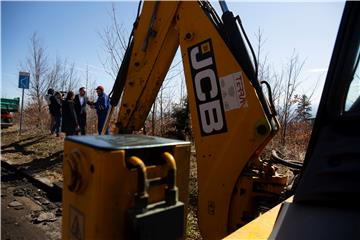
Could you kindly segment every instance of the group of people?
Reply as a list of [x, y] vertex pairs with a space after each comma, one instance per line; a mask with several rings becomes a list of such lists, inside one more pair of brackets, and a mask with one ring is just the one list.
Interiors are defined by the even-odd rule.
[[[98, 132], [100, 135], [105, 122], [107, 113], [109, 106], [109, 97], [105, 94], [103, 86], [98, 86], [96, 89], [98, 97], [96, 102], [90, 101], [86, 95], [86, 90], [83, 86], [79, 89], [79, 93], [75, 95], [73, 91], [68, 91], [64, 100], [61, 92], [55, 92], [54, 89], [48, 89], [47, 98], [51, 120], [50, 127], [51, 134], [56, 134], [57, 137], [60, 136], [60, 132], [63, 132], [67, 135], [79, 135], [77, 134], [86, 135], [86, 124], [87, 116], [86, 109], [87, 105], [96, 110], [98, 121]], [[106, 129], [106, 134], [108, 134], [110, 130]]]

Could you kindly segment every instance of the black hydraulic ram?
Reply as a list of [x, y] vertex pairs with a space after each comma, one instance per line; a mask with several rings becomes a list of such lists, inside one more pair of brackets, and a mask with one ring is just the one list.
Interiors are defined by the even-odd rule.
[[[243, 28], [239, 16], [235, 17], [233, 13], [229, 10], [224, 0], [219, 1], [223, 13], [221, 18], [222, 18], [223, 23], [221, 31], [223, 37], [228, 46], [236, 59], [251, 82], [257, 93], [260, 101], [263, 107], [264, 111], [272, 126], [275, 131], [278, 127], [275, 120], [273, 122], [273, 117], [277, 114], [271, 110], [267, 102], [258, 79], [257, 72], [257, 64], [254, 53], [249, 41]], [[238, 22], [246, 39], [252, 53], [254, 60], [254, 66], [250, 57], [244, 41], [236, 21]]]

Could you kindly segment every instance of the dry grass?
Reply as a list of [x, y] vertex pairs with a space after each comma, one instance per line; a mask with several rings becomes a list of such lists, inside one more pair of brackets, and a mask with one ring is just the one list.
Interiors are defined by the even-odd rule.
[[190, 160], [190, 166], [189, 187], [189, 204], [188, 213], [186, 235], [186, 239], [189, 240], [198, 240], [202, 239], [199, 228], [198, 223], [197, 210], [198, 192], [197, 171], [197, 166], [196, 157], [194, 153], [192, 153]]
[[266, 147], [263, 153], [262, 157], [268, 158], [270, 155], [272, 149], [277, 150], [281, 152], [285, 157], [287, 159], [302, 162], [305, 156], [312, 129], [312, 125], [308, 123], [294, 123], [289, 125], [285, 145], [281, 143], [280, 134], [277, 134], [270, 142]]
[[48, 133], [49, 131], [39, 129], [35, 127], [33, 128], [28, 127], [24, 129], [20, 135], [17, 129], [18, 125], [2, 131], [1, 144], [1, 160], [6, 161], [21, 168], [30, 174], [38, 178], [45, 178], [52, 182], [62, 181], [62, 164], [63, 142], [63, 137], [56, 137]]

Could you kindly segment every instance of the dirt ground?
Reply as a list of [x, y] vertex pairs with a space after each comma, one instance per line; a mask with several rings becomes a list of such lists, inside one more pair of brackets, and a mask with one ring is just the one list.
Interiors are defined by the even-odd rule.
[[[64, 136], [57, 137], [36, 129], [28, 129], [24, 131], [19, 135], [15, 127], [7, 129], [2, 129], [1, 136], [1, 161], [4, 161], [21, 169], [28, 174], [49, 185], [63, 181], [62, 168], [63, 146]], [[190, 178], [188, 221], [188, 226], [186, 230], [186, 239], [191, 240], [197, 240], [202, 239], [199, 231], [197, 218], [196, 214], [197, 210], [197, 197], [198, 193], [197, 186], [197, 177], [195, 152], [193, 152], [191, 159]], [[15, 210], [4, 205], [7, 214], [13, 215], [13, 213], [8, 213]], [[11, 222], [22, 221], [23, 226], [27, 226], [21, 218], [16, 218], [19, 220], [8, 220]], [[10, 199], [6, 201], [3, 200], [4, 204], [8, 204], [8, 201], [13, 201], [16, 199]], [[9, 195], [14, 190], [10, 188], [9, 192], [3, 195]], [[60, 226], [56, 232], [60, 233]], [[58, 239], [55, 237], [53, 238], [44, 238], [47, 239]], [[7, 239], [5, 235], [4, 235], [2, 239]], [[15, 237], [10, 239], [21, 239]], [[5, 223], [2, 222], [2, 229]], [[28, 227], [32, 227], [31, 223]]]
[[20, 168], [27, 173], [36, 178], [46, 183], [50, 184], [56, 182], [62, 182], [62, 165], [63, 143], [63, 136], [59, 137], [34, 129], [30, 129], [23, 131], [21, 135], [18, 134], [18, 131], [13, 128], [2, 130], [1, 139], [1, 161], [5, 161]]
[[1, 171], [1, 239], [7, 240], [44, 239], [56, 240], [61, 239], [61, 202], [50, 202], [47, 198], [46, 193], [30, 184], [27, 180], [22, 178], [20, 175], [2, 167]]

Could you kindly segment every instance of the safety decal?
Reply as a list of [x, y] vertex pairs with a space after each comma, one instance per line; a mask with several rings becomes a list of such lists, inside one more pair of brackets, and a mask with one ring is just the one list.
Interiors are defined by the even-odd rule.
[[77, 209], [71, 206], [70, 207], [70, 239], [73, 240], [83, 240], [84, 238], [84, 215]]
[[237, 72], [220, 78], [221, 91], [223, 100], [224, 107], [225, 111], [231, 111], [229, 110], [239, 109], [242, 107], [247, 107], [246, 94], [244, 84], [243, 76], [242, 72]]

